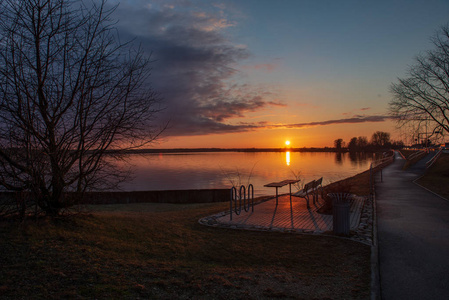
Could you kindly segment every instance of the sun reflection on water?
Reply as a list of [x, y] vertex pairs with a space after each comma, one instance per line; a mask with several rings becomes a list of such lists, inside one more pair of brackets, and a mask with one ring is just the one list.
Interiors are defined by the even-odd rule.
[[286, 165], [289, 166], [290, 166], [291, 160], [290, 151], [286, 151]]

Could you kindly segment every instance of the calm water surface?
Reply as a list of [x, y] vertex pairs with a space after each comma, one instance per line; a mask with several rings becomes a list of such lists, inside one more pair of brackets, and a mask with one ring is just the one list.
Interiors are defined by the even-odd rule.
[[[346, 178], [367, 170], [374, 156], [370, 154], [359, 154], [320, 152], [207, 152], [203, 153], [188, 153], [134, 154], [129, 156], [134, 179], [122, 185], [123, 190], [130, 191], [195, 189], [228, 188], [234, 186], [253, 184], [257, 196], [274, 194], [274, 188], [265, 188], [264, 184], [289, 179], [293, 179], [298, 175], [303, 183], [322, 177], [325, 184]], [[280, 188], [280, 193], [288, 192], [288, 186]]]

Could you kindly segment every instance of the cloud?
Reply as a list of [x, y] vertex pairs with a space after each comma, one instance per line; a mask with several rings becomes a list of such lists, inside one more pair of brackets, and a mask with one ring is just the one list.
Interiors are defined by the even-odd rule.
[[[389, 116], [359, 116], [350, 118], [326, 120], [322, 121], [287, 124], [275, 124], [264, 121], [256, 122], [257, 123], [241, 122], [233, 125], [214, 122], [207, 120], [194, 120], [199, 123], [189, 132], [180, 132], [179, 135], [202, 135], [214, 133], [231, 133], [242, 132], [266, 129], [264, 130], [277, 129], [302, 129], [320, 126], [327, 126], [343, 124], [372, 123], [383, 122], [393, 119]], [[209, 126], [213, 127], [213, 131], [204, 128]]]
[[260, 71], [271, 72], [277, 69], [278, 68], [278, 64], [270, 63], [262, 63], [260, 64], [252, 65], [248, 65], [242, 66], [242, 69], [247, 70], [255, 70]]
[[[366, 111], [371, 109], [371, 107], [364, 107], [357, 110], [358, 111]], [[354, 111], [348, 111], [350, 112], [345, 112], [341, 114], [343, 115], [353, 115], [354, 113]], [[358, 117], [358, 115], [354, 115], [354, 117]]]
[[313, 122], [302, 123], [283, 125], [286, 128], [303, 128], [319, 126], [323, 126], [341, 124], [348, 124], [374, 122], [383, 122], [388, 120], [392, 117], [388, 116], [355, 116], [351, 118], [338, 119], [321, 121]]
[[[227, 30], [239, 24], [226, 14], [223, 5], [211, 5], [204, 2], [180, 0], [176, 1], [152, 1], [150, 6], [147, 1], [140, 0], [121, 3], [113, 14], [120, 22], [116, 25], [122, 42], [134, 39], [153, 59], [151, 82], [153, 88], [158, 91], [164, 100], [165, 110], [159, 119], [170, 121], [169, 129], [164, 133], [168, 136], [187, 136], [250, 131], [254, 130], [284, 128], [305, 128], [315, 126], [326, 126], [336, 124], [374, 122], [382, 122], [390, 118], [385, 116], [354, 116], [347, 118], [296, 124], [271, 124], [265, 121], [255, 123], [240, 121], [239, 119], [248, 121], [246, 114], [265, 111], [272, 107], [286, 106], [272, 89], [247, 84], [237, 69], [239, 64], [251, 55], [246, 46], [233, 43], [228, 37]], [[261, 63], [247, 68], [269, 72], [277, 68], [277, 63]], [[364, 107], [359, 111], [367, 111], [370, 107]], [[111, 0], [110, 5], [115, 4]]]
[[276, 95], [261, 88], [247, 84], [239, 78], [240, 74], [235, 67], [243, 60], [249, 57], [250, 53], [246, 47], [235, 44], [227, 38], [226, 29], [237, 25], [223, 11], [223, 6], [208, 5], [204, 2], [188, 1], [152, 2], [151, 6], [143, 5], [144, 1], [136, 2], [143, 4], [138, 6], [133, 2], [122, 2], [113, 15], [120, 20], [117, 26], [121, 40], [135, 39], [153, 58], [151, 81], [153, 88], [161, 94], [166, 108], [162, 117], [170, 122], [170, 129], [165, 132], [169, 135], [190, 135], [215, 133], [244, 130], [249, 130], [252, 126], [237, 126], [227, 124], [231, 119], [242, 118], [248, 113], [263, 110], [271, 106], [283, 105]]

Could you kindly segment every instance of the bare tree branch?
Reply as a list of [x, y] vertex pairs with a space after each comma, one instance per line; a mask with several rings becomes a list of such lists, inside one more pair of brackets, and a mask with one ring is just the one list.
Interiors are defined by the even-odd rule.
[[440, 30], [432, 39], [435, 48], [429, 51], [424, 55], [416, 58], [416, 64], [409, 70], [407, 79], [398, 79], [398, 83], [392, 84], [391, 91], [393, 95], [393, 99], [390, 103], [390, 112], [397, 121], [399, 126], [403, 126], [410, 124], [419, 129], [424, 123], [430, 132], [434, 132], [439, 131], [449, 133], [449, 26], [444, 26]]
[[6, 189], [31, 192], [42, 209], [53, 215], [58, 214], [61, 209], [71, 204], [63, 194], [70, 192], [82, 193], [88, 190], [108, 187], [125, 177], [125, 173], [111, 171], [112, 166], [107, 150], [121, 151], [144, 146], [154, 141], [162, 130], [153, 126], [154, 119], [160, 108], [158, 95], [153, 91], [149, 82], [150, 70], [150, 58], [145, 56], [141, 48], [134, 48], [131, 43], [119, 44], [112, 18], [113, 9], [105, 10], [105, 1], [86, 3], [82, 1], [48, 0], [37, 0], [23, 1], [5, 0], [0, 5], [0, 186]]

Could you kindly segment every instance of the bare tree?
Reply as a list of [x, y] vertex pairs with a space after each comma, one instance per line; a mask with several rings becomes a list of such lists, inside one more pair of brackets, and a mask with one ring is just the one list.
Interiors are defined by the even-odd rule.
[[344, 143], [343, 139], [339, 138], [339, 139], [334, 140], [334, 146], [337, 151], [341, 151], [342, 147], [344, 147]]
[[449, 25], [441, 28], [432, 39], [433, 44], [435, 48], [416, 58], [416, 64], [409, 69], [408, 73], [408, 77], [404, 79], [398, 79], [399, 82], [392, 84], [391, 89], [393, 95], [393, 99], [390, 103], [390, 110], [393, 116], [397, 121], [399, 126], [410, 125], [418, 130], [422, 132], [425, 125], [425, 135], [439, 132], [449, 132]]
[[151, 125], [159, 108], [156, 94], [149, 86], [148, 78], [150, 74], [149, 57], [145, 56], [140, 48], [134, 49], [130, 43], [119, 43], [111, 18], [112, 10], [105, 9], [105, 1], [93, 2], [54, 0], [30, 0], [26, 1], [4, 0], [0, 4], [0, 186], [7, 190], [29, 192], [40, 207], [49, 215], [57, 215], [64, 208], [71, 205], [73, 201], [67, 192], [73, 192], [77, 194], [112, 183], [122, 178], [122, 172], [110, 172], [107, 155], [112, 149], [114, 153], [148, 144], [156, 138], [161, 131]]
[[367, 148], [369, 144], [367, 138], [363, 136], [358, 136], [360, 137], [353, 137], [350, 141], [348, 145], [348, 149], [353, 152], [359, 151], [363, 151]]
[[368, 142], [367, 137], [363, 136], [359, 136], [357, 139], [357, 144], [359, 148], [363, 149], [367, 147], [368, 146]]
[[359, 151], [359, 148], [357, 144], [357, 137], [353, 137], [348, 144], [348, 147], [349, 151], [354, 152]]
[[389, 147], [391, 144], [390, 137], [390, 133], [379, 131], [374, 132], [371, 139], [371, 144], [375, 147]]

